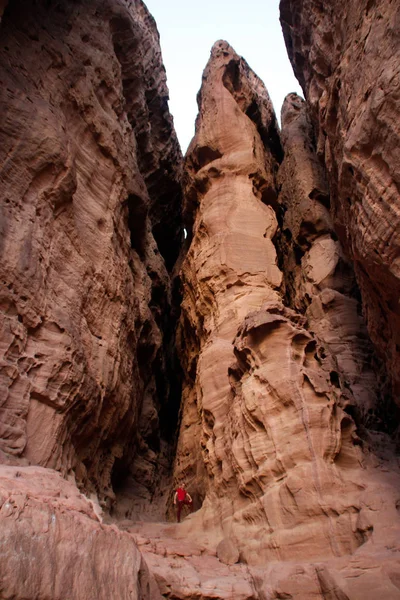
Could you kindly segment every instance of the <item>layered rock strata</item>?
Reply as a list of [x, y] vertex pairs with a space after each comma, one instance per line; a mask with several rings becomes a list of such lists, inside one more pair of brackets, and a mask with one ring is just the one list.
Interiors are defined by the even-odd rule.
[[316, 135], [318, 153], [326, 166], [331, 196], [331, 208], [335, 229], [348, 255], [352, 260], [362, 296], [363, 308], [371, 338], [387, 366], [391, 378], [394, 398], [400, 398], [400, 312], [399, 308], [400, 278], [399, 274], [400, 254], [399, 200], [400, 178], [400, 133], [398, 113], [400, 88], [400, 46], [399, 37], [400, 19], [397, 3], [384, 0], [357, 0], [349, 3], [308, 0], [300, 3], [293, 0], [282, 0], [280, 6], [283, 31], [289, 56], [308, 103]]
[[169, 319], [171, 300], [170, 270], [179, 252], [181, 231], [180, 182], [181, 156], [167, 105], [168, 93], [155, 23], [142, 2], [35, 3], [12, 0], [4, 11], [0, 29], [1, 55], [1, 198], [1, 267], [0, 450], [4, 457], [24, 458], [30, 462], [59, 470], [65, 475], [73, 471], [80, 485], [95, 491], [105, 500], [114, 498], [113, 488], [130, 467], [143, 488], [151, 488], [158, 471], [156, 456], [162, 446], [158, 414], [168, 403], [170, 374], [166, 374], [167, 349], [171, 343]]
[[[281, 593], [298, 594], [292, 597], [324, 597], [328, 589], [337, 589], [337, 597], [355, 597], [370, 586], [369, 575], [356, 587], [349, 585], [343, 572], [353, 554], [367, 573], [375, 558], [382, 574], [387, 559], [393, 572], [398, 572], [395, 555], [384, 551], [388, 537], [395, 550], [400, 523], [398, 509], [400, 475], [389, 437], [382, 433], [372, 434], [368, 443], [360, 438], [352, 414], [353, 406], [374, 405], [375, 395], [365, 330], [357, 311], [352, 272], [335, 237], [326, 207], [327, 191], [313, 151], [303, 148], [309, 126], [301, 101], [292, 97], [286, 102], [283, 137], [286, 153], [277, 175], [283, 155], [271, 102], [261, 81], [225, 41], [213, 46], [200, 93], [196, 132], [186, 158], [185, 220], [190, 230], [190, 246], [181, 271], [184, 292], [179, 337], [185, 375], [181, 428], [175, 465], [176, 481], [185, 480], [199, 510], [181, 526], [184, 531], [212, 537], [216, 546], [222, 540], [239, 551], [240, 560], [251, 565], [255, 597], [275, 598]], [[303, 268], [291, 263], [292, 275], [284, 278], [280, 267], [288, 266], [300, 244], [304, 243]], [[399, 590], [387, 575], [373, 587], [375, 595], [385, 590], [393, 599]], [[279, 224], [290, 232], [292, 258], [280, 255], [286, 241]], [[272, 561], [269, 581], [256, 569]], [[314, 231], [302, 230], [307, 222], [313, 223]], [[310, 562], [320, 562], [319, 576]], [[292, 586], [293, 568], [299, 576]], [[327, 311], [323, 320], [317, 310]], [[279, 584], [289, 591], [279, 593]]]
[[[373, 600], [382, 596], [388, 600], [397, 600], [399, 594], [398, 577], [400, 565], [396, 550], [398, 529], [392, 530], [388, 523], [386, 540], [381, 539], [378, 552], [362, 548], [352, 555], [326, 560], [310, 560], [305, 557], [290, 561], [268, 561], [258, 567], [240, 562], [229, 567], [217, 557], [212, 531], [207, 540], [200, 530], [195, 528], [195, 522], [191, 521], [192, 535], [180, 525], [152, 523], [127, 524], [127, 530], [134, 538], [159, 587], [163, 597], [175, 600], [198, 598], [202, 600], [275, 600], [280, 598], [302, 600], [324, 600], [331, 598], [338, 600], [358, 600], [362, 598]], [[382, 473], [382, 493], [386, 490], [383, 480], [388, 476]]]
[[180, 249], [182, 231], [180, 179], [181, 155], [167, 104], [168, 94], [155, 23], [141, 0], [85, 3], [18, 2], [1, 3], [0, 48], [0, 110], [3, 117], [0, 132], [1, 237], [0, 348], [0, 462], [7, 465], [0, 468], [0, 597], [49, 599], [116, 598], [154, 600], [162, 597], [131, 535], [102, 522], [111, 506], [118, 515], [145, 513], [150, 497], [155, 499], [152, 511], [162, 515], [162, 499], [153, 496], [167, 475], [177, 414], [176, 379], [171, 373], [174, 315], [171, 271]]

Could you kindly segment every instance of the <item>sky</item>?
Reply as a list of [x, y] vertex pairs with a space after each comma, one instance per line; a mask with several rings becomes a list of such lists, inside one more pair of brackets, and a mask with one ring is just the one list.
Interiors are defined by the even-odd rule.
[[215, 41], [222, 39], [228, 41], [238, 54], [244, 57], [250, 66], [266, 84], [278, 118], [284, 98], [290, 92], [302, 93], [293, 73], [287, 54], [279, 21], [279, 0], [195, 0], [144, 0], [151, 14], [155, 18], [160, 35], [161, 46], [170, 95], [169, 108], [174, 118], [175, 128], [184, 154], [194, 134], [194, 125], [197, 112], [196, 96], [201, 84], [201, 76], [209, 57], [211, 48]]

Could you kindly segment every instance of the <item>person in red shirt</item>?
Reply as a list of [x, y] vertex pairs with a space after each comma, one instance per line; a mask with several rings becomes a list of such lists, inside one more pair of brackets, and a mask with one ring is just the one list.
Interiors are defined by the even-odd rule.
[[193, 503], [192, 499], [190, 495], [185, 488], [185, 483], [182, 483], [181, 486], [176, 489], [173, 502], [177, 507], [177, 521], [179, 524], [180, 520], [181, 512], [183, 505], [189, 505], [191, 512], [193, 508]]

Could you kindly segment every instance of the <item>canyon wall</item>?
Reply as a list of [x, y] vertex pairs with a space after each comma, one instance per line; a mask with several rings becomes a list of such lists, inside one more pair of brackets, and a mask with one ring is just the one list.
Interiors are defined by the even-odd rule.
[[329, 209], [330, 197], [324, 169], [316, 153], [313, 130], [305, 101], [295, 94], [290, 94], [285, 100], [282, 110], [282, 140], [285, 151], [285, 157], [279, 172], [280, 204], [284, 212], [282, 220], [282, 234], [279, 245], [285, 279], [285, 300], [292, 307], [306, 316], [309, 328], [316, 334], [321, 345], [321, 354], [326, 346], [333, 358], [333, 369], [330, 373], [331, 382], [345, 390], [349, 390], [353, 407], [349, 408], [359, 425], [390, 427], [389, 415], [380, 417], [379, 397], [385, 392], [385, 387], [380, 378], [381, 365], [376, 358], [361, 314], [362, 310], [358, 289], [352, 265], [344, 253], [335, 231]]
[[[225, 40], [215, 43], [203, 76], [195, 134], [183, 164], [167, 103], [168, 93], [155, 23], [141, 0], [103, 0], [63, 2], [0, 2], [0, 141], [1, 236], [0, 241], [0, 597], [11, 598], [62, 599], [213, 600], [355, 600], [398, 599], [400, 591], [400, 467], [396, 449], [398, 383], [398, 195], [397, 190], [398, 18], [393, 1], [339, 3], [281, 0], [281, 17], [288, 50], [307, 101], [291, 93], [284, 101], [281, 132], [265, 85]], [[184, 480], [194, 501], [194, 513], [177, 526], [169, 478], [172, 459], [174, 486]]]
[[[69, 599], [127, 598], [152, 600], [161, 597], [132, 536], [104, 523], [99, 501], [107, 513], [126, 480], [135, 491], [136, 508], [149, 500], [167, 468], [179, 403], [172, 390], [174, 378], [169, 371], [174, 360], [171, 350], [173, 323], [171, 271], [181, 246], [181, 154], [168, 109], [168, 93], [156, 25], [141, 0], [78, 2], [25, 2], [15, 0], [1, 4], [0, 45], [0, 170], [1, 209], [0, 376], [0, 596], [4, 598]], [[135, 500], [130, 501], [129, 510], [135, 512]], [[160, 426], [160, 413], [168, 415]]]
[[[1, 192], [3, 200], [1, 208], [1, 412], [0, 451], [6, 455], [59, 470], [65, 475], [74, 472], [80, 485], [99, 494], [106, 501], [113, 498], [111, 482], [139, 454], [151, 462], [160, 446], [159, 412], [168, 404], [170, 374], [166, 375], [166, 349], [170, 343], [171, 270], [179, 251], [182, 236], [180, 189], [181, 154], [167, 106], [168, 93], [155, 23], [142, 2], [42, 3], [28, 4], [13, 0], [6, 9], [1, 25]], [[139, 465], [140, 479], [153, 476], [150, 472]]]
[[314, 127], [318, 154], [325, 165], [330, 188], [331, 208], [335, 229], [347, 255], [353, 263], [362, 296], [363, 309], [371, 339], [388, 368], [394, 397], [400, 398], [400, 312], [399, 308], [400, 278], [400, 241], [399, 214], [400, 158], [399, 151], [400, 129], [398, 116], [400, 91], [399, 77], [400, 53], [399, 35], [400, 19], [397, 2], [388, 0], [359, 0], [348, 3], [311, 0], [301, 2], [282, 0], [280, 4], [282, 26], [288, 52], [295, 73], [303, 89]]

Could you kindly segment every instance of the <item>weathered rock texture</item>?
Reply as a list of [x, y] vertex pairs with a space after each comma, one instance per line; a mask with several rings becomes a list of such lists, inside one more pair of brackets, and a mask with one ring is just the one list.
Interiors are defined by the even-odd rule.
[[379, 417], [378, 389], [379, 377], [377, 366], [374, 362], [374, 354], [361, 313], [361, 307], [353, 269], [345, 255], [335, 233], [329, 210], [329, 194], [323, 168], [316, 154], [313, 132], [305, 101], [291, 93], [285, 100], [282, 110], [282, 141], [286, 155], [279, 172], [280, 193], [279, 200], [284, 212], [280, 250], [286, 286], [286, 299], [289, 305], [306, 315], [309, 328], [316, 334], [321, 345], [320, 354], [324, 355], [324, 345], [328, 348], [334, 360], [334, 368], [330, 374], [330, 379], [337, 387], [348, 388], [356, 404], [355, 409], [358, 422], [370, 425], [385, 425]]
[[[181, 157], [167, 106], [167, 91], [155, 24], [140, 0], [103, 0], [67, 2], [0, 2], [0, 102], [1, 211], [0, 461], [0, 559], [0, 597], [20, 599], [105, 598], [231, 600], [318, 599], [356, 600], [397, 599], [400, 592], [400, 469], [393, 451], [380, 367], [366, 333], [354, 271], [361, 288], [369, 330], [381, 354], [388, 353], [393, 389], [397, 389], [396, 339], [398, 287], [395, 205], [398, 126], [393, 118], [398, 63], [392, 61], [396, 18], [393, 1], [384, 13], [369, 1], [362, 21], [355, 6], [324, 6], [324, 2], [281, 3], [286, 40], [309, 103], [291, 94], [284, 104], [281, 137], [269, 96], [262, 82], [225, 41], [215, 43], [203, 77], [196, 130], [186, 158], [184, 218], [188, 234], [186, 253], [180, 253], [182, 306], [177, 344], [184, 372], [183, 401], [174, 471], [175, 482], [185, 479], [197, 510], [180, 524], [143, 522], [161, 518], [170, 491], [166, 477], [179, 404], [179, 376], [174, 380], [173, 330], [180, 290], [170, 284], [181, 241], [180, 186]], [[371, 37], [381, 42], [385, 71], [378, 71]], [[366, 54], [364, 83], [354, 78], [362, 45]], [[378, 88], [388, 78], [386, 102]], [[111, 516], [100, 509], [115, 503]]]
[[182, 269], [183, 299], [180, 344], [186, 381], [183, 391], [183, 414], [177, 464], [179, 472], [190, 478], [195, 504], [201, 503], [206, 491], [204, 484], [206, 472], [220, 483], [225, 477], [232, 478], [233, 472], [222, 473], [221, 464], [228, 468], [226, 440], [227, 416], [231, 402], [228, 371], [234, 359], [232, 341], [240, 324], [248, 312], [259, 307], [268, 300], [278, 301], [282, 275], [276, 264], [276, 252], [272, 240], [278, 227], [274, 209], [262, 202], [261, 197], [276, 202], [274, 173], [278, 166], [275, 156], [264, 144], [261, 136], [273, 142], [275, 153], [281, 154], [275, 116], [265, 87], [244, 61], [238, 57], [225, 41], [214, 45], [208, 65], [203, 76], [204, 81], [199, 96], [199, 114], [196, 125], [196, 135], [189, 147], [186, 162], [186, 218], [191, 244]]
[[34, 598], [38, 600], [58, 599], [63, 600], [108, 600], [112, 598], [124, 600], [161, 600], [158, 586], [148, 570], [132, 536], [119, 530], [115, 527], [102, 524], [98, 516], [100, 509], [79, 492], [74, 484], [66, 481], [55, 471], [38, 467], [2, 467], [0, 471], [0, 592], [1, 598]]
[[371, 338], [388, 368], [395, 398], [400, 399], [400, 270], [400, 229], [399, 225], [400, 147], [399, 105], [400, 93], [400, 16], [397, 2], [388, 0], [355, 0], [351, 2], [308, 0], [301, 2], [281, 0], [281, 20], [288, 52], [296, 75], [303, 88], [315, 129], [318, 153], [326, 166], [331, 196], [331, 206], [335, 229], [348, 255], [352, 260], [363, 300], [363, 308]]
[[[153, 600], [161, 597], [131, 536], [99, 521], [102, 507], [115, 505], [116, 515], [143, 513], [169, 470], [171, 436], [177, 420], [177, 399], [171, 374], [174, 315], [170, 274], [181, 245], [181, 154], [167, 106], [168, 93], [155, 24], [142, 1], [26, 2], [13, 0], [5, 7], [0, 27], [0, 143], [1, 234], [0, 239], [0, 462], [7, 464], [0, 472], [0, 596], [4, 598], [69, 599], [132, 598]], [[82, 496], [74, 482], [93, 498], [93, 502]], [[151, 510], [162, 514], [156, 500]]]
[[[400, 472], [388, 434], [365, 430], [368, 412], [376, 405], [377, 383], [366, 329], [360, 317], [353, 272], [334, 233], [327, 205], [330, 196], [310, 138], [310, 125], [303, 101], [291, 95], [285, 104], [282, 134], [284, 157], [270, 100], [263, 84], [226, 42], [219, 42], [213, 47], [200, 92], [196, 133], [186, 156], [185, 218], [190, 231], [190, 247], [182, 267], [183, 298], [179, 337], [185, 375], [181, 428], [175, 465], [175, 480], [185, 480], [199, 510], [180, 526], [188, 535], [194, 531], [214, 539], [215, 548], [225, 538], [239, 553], [239, 559], [250, 564], [254, 597], [339, 598], [377, 597], [385, 592], [391, 598], [398, 597], [398, 551]], [[362, 574], [356, 583], [350, 581], [355, 563], [359, 565]], [[379, 571], [376, 582], [370, 569], [374, 563]], [[269, 562], [273, 564], [267, 573], [260, 568]]]
[[168, 323], [171, 299], [170, 271], [179, 251], [181, 232], [179, 179], [181, 156], [167, 105], [168, 94], [155, 24], [141, 0], [61, 3], [11, 1], [4, 13], [0, 28], [1, 76], [0, 108], [2, 116], [0, 155], [1, 177], [1, 264], [0, 452], [59, 470], [65, 475], [73, 470], [80, 485], [97, 491], [102, 498], [113, 497], [112, 486], [130, 466], [143, 489], [151, 487], [158, 468], [155, 458], [160, 446], [159, 412], [166, 409], [169, 397], [166, 358], [171, 335]]

